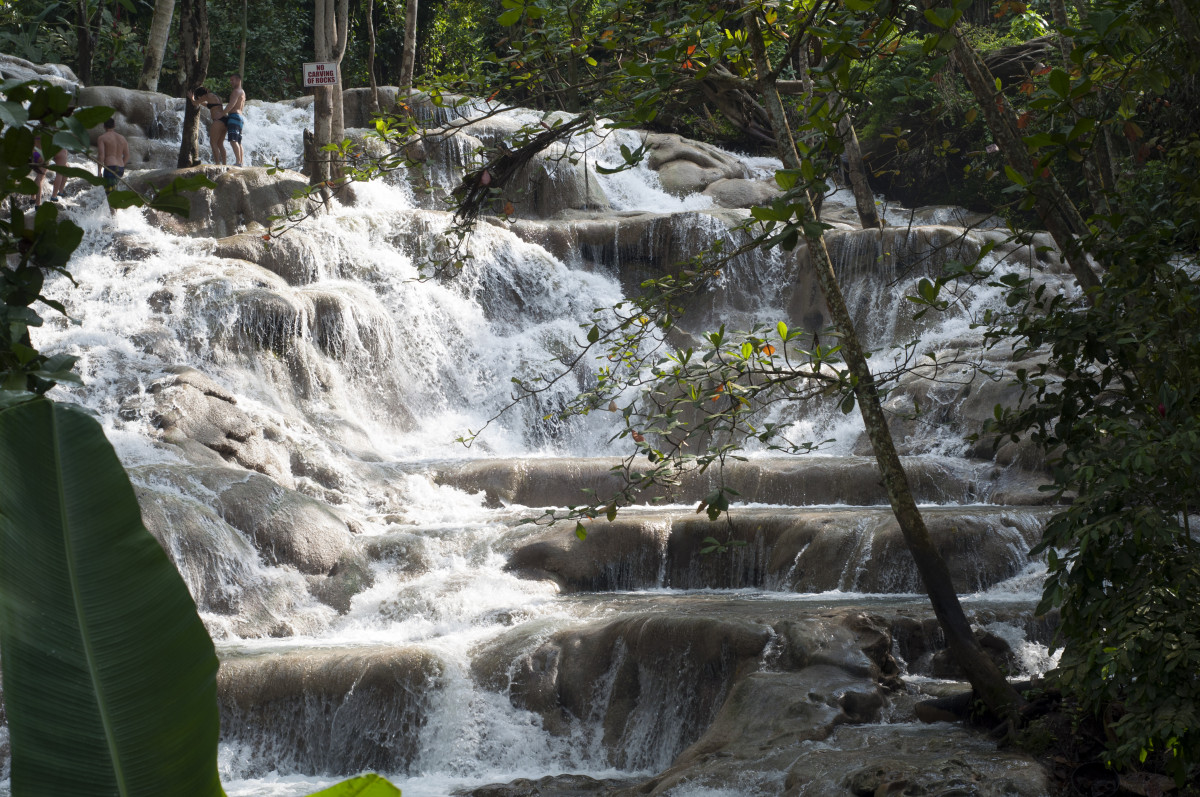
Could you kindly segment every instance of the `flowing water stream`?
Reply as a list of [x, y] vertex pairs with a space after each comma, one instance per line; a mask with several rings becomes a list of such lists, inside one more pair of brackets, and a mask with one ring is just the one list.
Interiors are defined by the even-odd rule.
[[[453, 279], [418, 281], [418, 252], [449, 218], [402, 178], [356, 188], [357, 201], [289, 232], [289, 268], [268, 268], [229, 256], [212, 239], [169, 234], [132, 209], [109, 215], [96, 188], [63, 203], [87, 234], [70, 267], [78, 288], [61, 279], [47, 287], [78, 323], [53, 318], [35, 341], [43, 350], [77, 352], [86, 387], [69, 395], [97, 413], [137, 487], [147, 520], [187, 580], [222, 659], [222, 778], [229, 795], [302, 795], [366, 768], [386, 773], [411, 797], [565, 772], [632, 782], [666, 769], [713, 721], [736, 681], [749, 674], [790, 676], [788, 629], [825, 617], [833, 640], [840, 617], [881, 616], [907, 681], [868, 722], [804, 743], [811, 772], [786, 784], [776, 761], [745, 762], [737, 778], [700, 776], [666, 791], [679, 797], [780, 793], [833, 794], [863, 747], [898, 748], [928, 732], [912, 721], [910, 692], [951, 684], [933, 665], [929, 613], [861, 442], [861, 422], [826, 405], [778, 412], [794, 438], [832, 441], [809, 458], [786, 459], [756, 451], [727, 476], [745, 498], [722, 530], [748, 541], [728, 554], [697, 554], [697, 541], [712, 533], [692, 513], [703, 479], [658, 503], [626, 510], [614, 524], [593, 523], [587, 544], [572, 543], [571, 530], [518, 524], [535, 507], [580, 502], [580, 487], [612, 488], [609, 468], [624, 451], [606, 412], [560, 423], [544, 418], [587, 384], [584, 370], [504, 415], [468, 450], [452, 441], [480, 426], [509, 401], [512, 379], [541, 375], [574, 349], [588, 314], [628, 295], [630, 270], [727, 231], [708, 195], [675, 198], [646, 166], [608, 177], [590, 172], [612, 207], [587, 216], [479, 226], [468, 267]], [[1045, 670], [1047, 630], [1029, 618], [1041, 570], [1025, 556], [1046, 514], [1010, 469], [969, 457], [959, 429], [919, 422], [906, 431], [907, 464], [932, 524], [949, 535], [948, 554], [970, 613], [1014, 648], [1014, 676]], [[833, 247], [849, 296], [882, 368], [895, 354], [888, 345], [918, 331], [931, 351], [970, 347], [972, 313], [998, 301], [994, 288], [966, 294], [959, 312], [914, 326], [904, 297], [945, 227], [917, 228], [882, 238], [847, 238]], [[696, 331], [718, 316], [733, 328], [803, 322], [795, 261], [766, 253], [735, 264], [697, 310]], [[297, 165], [307, 108], [256, 103], [246, 113], [249, 164]], [[614, 157], [618, 140], [591, 151], [592, 162]], [[750, 172], [770, 170], [768, 160], [746, 159]], [[579, 230], [608, 223], [608, 239]], [[828, 207], [853, 206], [840, 191]], [[961, 734], [958, 747], [988, 746]]]

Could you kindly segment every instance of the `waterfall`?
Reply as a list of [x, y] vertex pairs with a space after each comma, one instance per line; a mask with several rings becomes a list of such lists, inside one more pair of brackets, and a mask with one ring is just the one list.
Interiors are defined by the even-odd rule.
[[[847, 721], [881, 731], [877, 680], [909, 675], [920, 682], [937, 643], [917, 578], [863, 446], [861, 421], [828, 402], [771, 409], [795, 440], [832, 441], [814, 458], [786, 459], [756, 448], [724, 473], [695, 474], [609, 523], [590, 521], [588, 538], [520, 522], [544, 506], [583, 502], [582, 488], [613, 490], [616, 458], [625, 455], [615, 418], [603, 411], [561, 422], [553, 414], [591, 383], [594, 363], [586, 360], [536, 397], [508, 409], [515, 381], [553, 374], [576, 352], [592, 313], [627, 298], [639, 282], [733, 231], [745, 211], [720, 207], [708, 193], [673, 194], [650, 165], [600, 175], [643, 140], [638, 131], [577, 135], [579, 162], [546, 164], [528, 211], [510, 224], [480, 223], [470, 242], [470, 260], [453, 278], [426, 278], [420, 267], [451, 221], [421, 186], [451, 187], [451, 168], [473, 157], [467, 135], [481, 141], [539, 117], [516, 108], [496, 122], [471, 124], [467, 108], [436, 121], [463, 130], [430, 155], [427, 169], [355, 187], [355, 200], [313, 217], [265, 248], [258, 226], [219, 241], [161, 229], [134, 208], [109, 214], [98, 188], [74, 193], [62, 205], [86, 233], [65, 277], [50, 279], [44, 292], [65, 302], [70, 320], [51, 316], [35, 338], [40, 350], [77, 354], [85, 386], [57, 391], [97, 413], [136, 486], [146, 520], [186, 580], [221, 656], [222, 774], [229, 795], [300, 795], [367, 767], [386, 773], [411, 797], [568, 772], [631, 784], [682, 763], [711, 727], [724, 727], [745, 691], [806, 673], [843, 702], [805, 710], [825, 724], [802, 743], [818, 743]], [[1035, 474], [969, 452], [962, 413], [1002, 388], [971, 387], [965, 364], [928, 382], [915, 375], [888, 397], [911, 478], [970, 610], [1012, 646], [1023, 674], [1045, 670], [1048, 629], [1027, 623], [1041, 570], [1027, 555], [1047, 514]], [[948, 210], [918, 226], [864, 232], [842, 223], [829, 232], [830, 250], [878, 371], [890, 368], [914, 335], [923, 340], [917, 354], [956, 352], [983, 358], [970, 323], [1001, 298], [997, 288], [961, 285], [954, 309], [913, 323], [905, 296], [949, 259], [973, 257], [999, 231], [962, 231]], [[691, 335], [723, 321], [736, 330], [779, 321], [817, 332], [826, 322], [801, 250], [739, 256], [681, 322]], [[311, 107], [299, 102], [249, 103], [245, 139], [248, 164], [296, 168]], [[739, 784], [679, 786], [670, 794], [776, 793], [782, 773], [749, 761]], [[708, 525], [694, 505], [720, 478], [739, 491], [730, 520]], [[1001, 269], [1044, 268], [1016, 245], [1004, 245], [985, 261]], [[773, 160], [724, 154], [751, 181], [770, 177]], [[707, 536], [738, 541], [727, 554], [701, 554]], [[865, 653], [866, 615], [872, 631], [897, 642]], [[564, 196], [579, 207], [539, 213]], [[469, 449], [454, 439], [483, 429]], [[915, 396], [927, 412], [906, 420]], [[843, 190], [827, 206], [853, 206]]]

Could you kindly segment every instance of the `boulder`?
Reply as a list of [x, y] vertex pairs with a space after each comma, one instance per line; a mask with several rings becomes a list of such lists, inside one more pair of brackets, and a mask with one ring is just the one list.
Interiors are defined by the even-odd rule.
[[217, 678], [223, 740], [237, 743], [240, 753], [239, 766], [251, 777], [269, 772], [292, 773], [301, 761], [304, 772], [351, 773], [369, 769], [396, 772], [406, 772], [419, 751], [419, 743], [444, 666], [435, 654], [425, 649], [387, 646], [343, 649], [311, 649], [225, 657]]
[[597, 779], [584, 775], [565, 774], [543, 777], [536, 780], [521, 778], [508, 783], [487, 785], [469, 789], [457, 790], [451, 793], [457, 797], [587, 797], [605, 795], [624, 785], [628, 785], [631, 781], [613, 778], [605, 779]]
[[[184, 100], [155, 92], [137, 90], [114, 86], [88, 86], [80, 91], [78, 101], [81, 106], [105, 106], [115, 109], [116, 131], [128, 138], [163, 139], [174, 142], [182, 130], [179, 114], [183, 107]], [[89, 130], [94, 144], [103, 131], [102, 125]], [[178, 142], [172, 144], [178, 151]]]
[[[266, 475], [289, 487], [294, 486], [289, 466], [289, 454], [280, 442], [279, 431], [251, 418], [237, 406], [236, 398], [203, 373], [185, 366], [167, 368], [168, 375], [151, 383], [144, 396], [136, 396], [122, 405], [121, 414], [127, 419], [145, 415], [161, 431], [164, 440], [179, 446], [202, 462], [213, 462], [213, 453], [223, 460]], [[196, 451], [198, 446], [208, 451]]]
[[[362, 128], [370, 126], [372, 118], [377, 112], [372, 109], [372, 91], [369, 87], [359, 88], [343, 89], [342, 95], [344, 126], [348, 128]], [[380, 112], [386, 113], [395, 108], [399, 89], [394, 86], [378, 86]]]
[[152, 139], [134, 136], [128, 136], [130, 158], [126, 168], [130, 170], [157, 170], [174, 169], [178, 159], [179, 147], [177, 142], [161, 139]]
[[477, 680], [492, 689], [507, 692], [514, 705], [539, 713], [546, 728], [555, 733], [569, 733], [575, 728], [595, 722], [602, 728], [602, 741], [616, 767], [631, 768], [663, 766], [702, 733], [723, 701], [734, 679], [757, 668], [771, 634], [768, 626], [737, 618], [648, 614], [560, 630], [539, 645], [530, 623], [520, 626], [475, 652], [471, 666]]
[[710, 145], [690, 140], [674, 134], [647, 134], [645, 144], [649, 152], [647, 163], [650, 168], [657, 171], [664, 190], [671, 194], [681, 197], [704, 191], [708, 186], [721, 179], [744, 178], [749, 176], [748, 170], [739, 159]]
[[715, 204], [725, 208], [745, 208], [768, 205], [783, 194], [773, 180], [756, 180], [741, 178], [721, 178], [711, 183], [703, 190], [704, 194], [712, 197]]
[[267, 242], [263, 240], [262, 227], [251, 231], [219, 239], [215, 243], [212, 254], [217, 257], [249, 261], [265, 268], [281, 277], [293, 286], [307, 285], [317, 280], [319, 273], [316, 251], [311, 237], [300, 235], [285, 235]]
[[151, 222], [175, 234], [221, 238], [234, 235], [251, 222], [269, 226], [272, 217], [303, 211], [305, 201], [294, 198], [296, 193], [308, 188], [308, 180], [298, 173], [281, 170], [275, 172], [263, 167], [238, 168], [209, 165], [203, 165], [180, 170], [161, 169], [138, 174], [130, 180], [131, 186], [142, 192], [160, 189], [175, 178], [202, 174], [217, 183], [215, 189], [200, 189], [186, 193], [190, 208], [188, 218], [182, 218], [166, 213], [146, 210]]
[[[510, 556], [507, 568], [527, 577], [552, 579], [565, 591], [629, 590], [662, 587], [678, 589], [762, 588], [804, 592], [836, 590], [879, 593], [920, 593], [923, 585], [890, 508], [834, 509], [743, 509], [735, 506], [724, 521], [716, 525], [690, 511], [639, 513], [627, 510], [614, 521], [586, 520], [587, 538], [579, 541], [571, 524], [560, 524], [519, 545]], [[978, 592], [1017, 574], [1029, 563], [1027, 552], [1040, 537], [1045, 511], [974, 508], [930, 508], [924, 512], [934, 543], [945, 560], [958, 592]], [[732, 546], [726, 553], [702, 553], [713, 537]]]
[[23, 81], [42, 80], [65, 88], [76, 94], [81, 87], [78, 78], [70, 67], [60, 64], [37, 64], [15, 56], [0, 53], [0, 80], [19, 80]]

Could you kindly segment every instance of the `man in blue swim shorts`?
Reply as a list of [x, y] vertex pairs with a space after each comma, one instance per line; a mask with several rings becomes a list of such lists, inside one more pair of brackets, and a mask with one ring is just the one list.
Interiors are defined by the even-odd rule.
[[245, 107], [246, 95], [242, 87], [242, 77], [238, 74], [233, 74], [230, 78], [231, 89], [229, 99], [225, 107], [225, 117], [223, 121], [226, 126], [226, 139], [230, 143], [235, 159], [235, 166], [243, 167], [243, 155], [242, 136], [244, 124], [243, 112]]

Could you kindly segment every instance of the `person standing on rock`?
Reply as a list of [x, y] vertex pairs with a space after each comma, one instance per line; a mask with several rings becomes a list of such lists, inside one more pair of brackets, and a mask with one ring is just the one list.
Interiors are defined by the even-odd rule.
[[203, 106], [209, 110], [211, 121], [209, 126], [210, 140], [214, 164], [221, 165], [226, 165], [226, 156], [224, 144], [226, 130], [224, 104], [220, 97], [202, 85], [194, 90], [191, 96], [192, 102], [198, 106]]
[[98, 161], [100, 165], [99, 175], [104, 179], [105, 194], [111, 194], [124, 174], [126, 165], [129, 159], [129, 148], [127, 139], [115, 131], [115, 121], [110, 118], [104, 122], [105, 132], [98, 138]]
[[236, 166], [241, 168], [244, 164], [244, 156], [242, 142], [242, 134], [244, 123], [244, 119], [242, 115], [246, 102], [246, 95], [242, 87], [242, 75], [234, 73], [230, 78], [231, 89], [229, 99], [224, 109], [225, 113], [224, 123], [226, 127], [227, 137], [233, 151]]

